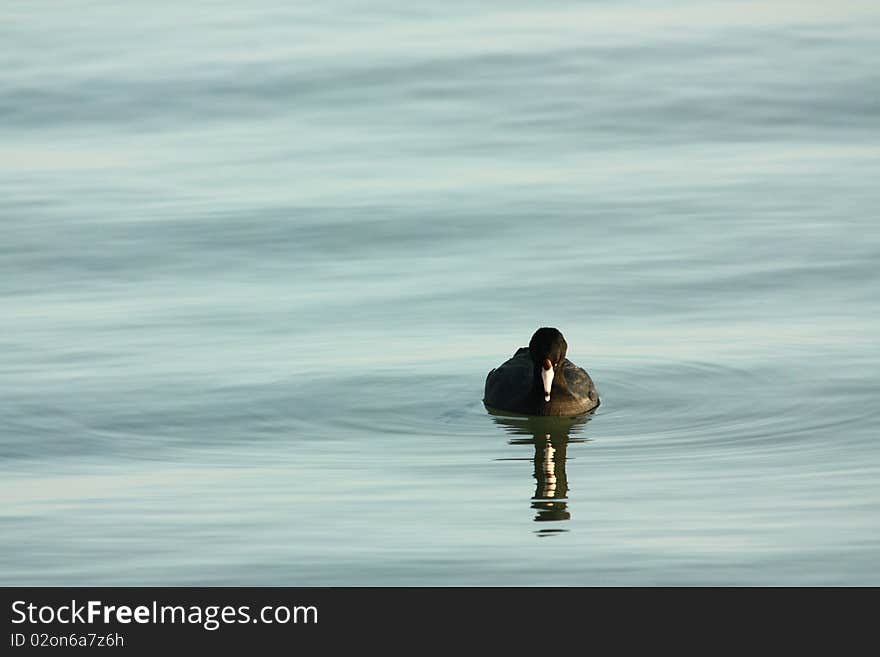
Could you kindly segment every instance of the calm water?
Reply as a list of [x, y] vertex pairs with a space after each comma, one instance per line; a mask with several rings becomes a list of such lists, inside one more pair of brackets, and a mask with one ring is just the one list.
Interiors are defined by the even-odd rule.
[[[528, 2], [364, 3], [154, 3], [139, 8], [108, 2], [5, 2], [0, 37], [0, 584], [204, 584], [305, 585], [880, 584], [880, 347], [880, 10], [867, 3], [596, 3]], [[572, 360], [590, 371], [604, 402], [593, 417], [552, 422], [491, 416], [480, 404], [484, 377], [544, 324], [564, 331]]]

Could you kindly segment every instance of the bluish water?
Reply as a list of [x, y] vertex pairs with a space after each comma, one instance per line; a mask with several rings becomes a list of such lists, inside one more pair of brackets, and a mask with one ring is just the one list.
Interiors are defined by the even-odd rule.
[[[880, 11], [874, 3], [435, 3], [349, 2], [157, 3], [136, 7], [111, 2], [5, 3], [0, 42], [0, 584], [506, 585], [679, 584], [880, 584], [880, 445], [877, 440], [880, 309]], [[544, 324], [563, 330], [572, 360], [590, 371], [604, 403], [591, 418], [551, 424], [489, 415], [480, 403], [484, 377]]]

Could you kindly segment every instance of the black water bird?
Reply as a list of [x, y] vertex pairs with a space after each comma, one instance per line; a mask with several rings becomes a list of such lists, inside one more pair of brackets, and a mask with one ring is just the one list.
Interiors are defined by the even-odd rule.
[[566, 359], [567, 344], [561, 332], [554, 328], [543, 327], [538, 329], [532, 337], [528, 347], [520, 347], [512, 357], [487, 374], [483, 402], [490, 409], [506, 411], [528, 415], [577, 416], [588, 412], [600, 405], [598, 393], [589, 373]]

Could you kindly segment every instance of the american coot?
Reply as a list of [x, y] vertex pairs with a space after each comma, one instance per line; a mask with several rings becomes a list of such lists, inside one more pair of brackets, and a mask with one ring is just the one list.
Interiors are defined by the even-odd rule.
[[598, 392], [587, 372], [566, 359], [567, 344], [561, 332], [554, 328], [543, 327], [537, 330], [532, 337], [528, 347], [520, 347], [511, 358], [498, 367], [490, 371], [485, 381], [484, 403], [488, 408], [530, 415], [574, 416], [586, 413], [599, 405]]

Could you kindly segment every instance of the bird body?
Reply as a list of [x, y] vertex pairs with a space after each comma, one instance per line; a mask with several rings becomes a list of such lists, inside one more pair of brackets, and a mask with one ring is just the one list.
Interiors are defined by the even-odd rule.
[[550, 328], [541, 328], [533, 336], [529, 346], [519, 348], [512, 357], [487, 374], [483, 402], [490, 409], [530, 415], [574, 416], [589, 412], [599, 405], [598, 391], [588, 373], [566, 358], [567, 345], [560, 331]]

